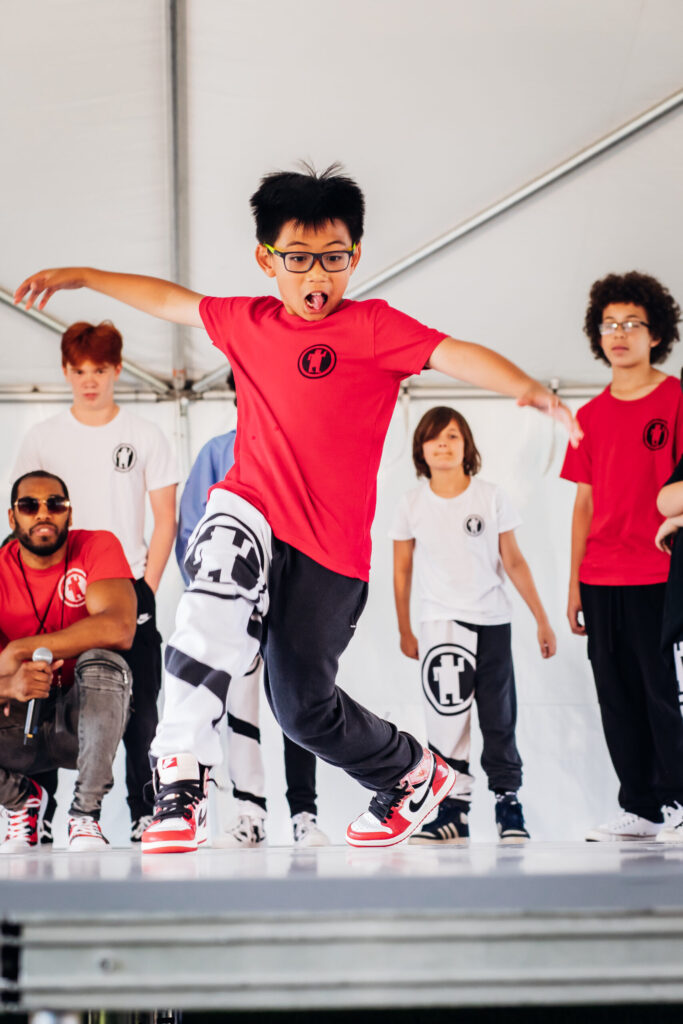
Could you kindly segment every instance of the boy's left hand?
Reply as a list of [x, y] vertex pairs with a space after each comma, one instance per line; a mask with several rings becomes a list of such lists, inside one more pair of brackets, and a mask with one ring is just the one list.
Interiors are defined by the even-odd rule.
[[534, 380], [527, 390], [517, 401], [518, 407], [529, 406], [542, 412], [561, 423], [568, 432], [570, 443], [575, 449], [584, 435], [581, 428], [569, 409], [559, 398], [555, 393], [538, 382]]
[[556, 637], [548, 622], [539, 624], [537, 634], [538, 641], [542, 658], [546, 659], [556, 655]]

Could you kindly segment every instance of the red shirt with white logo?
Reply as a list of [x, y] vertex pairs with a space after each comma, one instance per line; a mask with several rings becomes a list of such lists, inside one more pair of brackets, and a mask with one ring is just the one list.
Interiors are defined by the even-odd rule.
[[561, 475], [564, 479], [592, 485], [593, 515], [580, 572], [580, 582], [599, 585], [641, 585], [666, 582], [671, 559], [656, 548], [654, 538], [663, 519], [656, 507], [657, 493], [667, 481], [683, 451], [683, 398], [678, 380], [670, 375], [648, 395], [633, 401], [618, 400], [611, 395], [609, 387], [579, 410], [577, 417], [585, 435], [577, 449], [568, 447]]
[[[0, 639], [2, 647], [9, 641], [58, 631], [86, 617], [88, 613], [85, 603], [86, 590], [89, 584], [105, 579], [132, 578], [132, 574], [119, 540], [111, 532], [71, 529], [68, 534], [67, 548], [62, 562], [44, 569], [31, 568], [24, 561], [18, 562], [21, 556], [19, 542], [15, 539], [0, 549], [0, 630], [3, 635]], [[61, 671], [64, 685], [72, 683], [75, 659], [67, 659]], [[39, 621], [44, 618], [42, 630]]]
[[286, 311], [281, 300], [273, 298], [204, 298], [199, 306], [203, 322], [215, 345], [227, 356], [235, 376], [239, 407], [234, 465], [220, 486], [241, 496], [264, 515], [276, 536], [338, 574], [368, 579], [371, 549], [370, 530], [376, 505], [376, 479], [384, 442], [402, 379], [421, 371], [445, 335], [424, 325], [379, 300], [356, 302], [346, 300], [329, 316], [320, 321], [307, 321]]

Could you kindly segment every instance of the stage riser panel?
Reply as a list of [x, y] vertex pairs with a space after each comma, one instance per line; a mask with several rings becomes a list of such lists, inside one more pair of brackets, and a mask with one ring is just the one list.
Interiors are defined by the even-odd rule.
[[23, 920], [15, 919], [20, 935], [4, 937], [5, 950], [18, 949], [20, 973], [16, 984], [3, 981], [4, 1006], [28, 1012], [45, 1006], [55, 1010], [153, 1008], [163, 1004], [185, 1009], [327, 1009], [347, 1007], [540, 1005], [683, 1001], [683, 912], [518, 915], [384, 914], [290, 914], [224, 915], [212, 919], [156, 915], [143, 921], [129, 915], [92, 922], [79, 915], [59, 922], [33, 914]]

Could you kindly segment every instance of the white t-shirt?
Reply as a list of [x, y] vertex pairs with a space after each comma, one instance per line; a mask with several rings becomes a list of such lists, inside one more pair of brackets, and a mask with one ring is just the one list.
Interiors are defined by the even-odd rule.
[[28, 431], [22, 443], [12, 474], [12, 481], [35, 468], [53, 472], [66, 482], [72, 504], [73, 528], [110, 530], [120, 541], [134, 577], [144, 576], [147, 552], [144, 536], [145, 494], [178, 482], [179, 477], [173, 452], [163, 432], [154, 424], [119, 406], [119, 411], [113, 420], [101, 427], [81, 424], [68, 409], [37, 424]]
[[510, 622], [511, 606], [505, 586], [505, 575], [499, 552], [499, 534], [520, 526], [521, 519], [501, 488], [474, 476], [465, 492], [454, 498], [442, 498], [433, 493], [427, 480], [405, 494], [397, 507], [389, 534], [393, 540], [415, 540], [414, 559], [414, 578], [420, 601], [420, 621], [455, 619], [479, 625], [495, 625]]

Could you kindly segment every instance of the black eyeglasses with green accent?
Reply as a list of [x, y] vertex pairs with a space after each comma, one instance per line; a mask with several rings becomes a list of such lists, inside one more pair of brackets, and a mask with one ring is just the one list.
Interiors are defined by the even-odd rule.
[[322, 253], [316, 253], [300, 251], [293, 251], [285, 252], [278, 250], [266, 243], [262, 243], [267, 251], [282, 258], [286, 270], [293, 273], [305, 273], [309, 271], [317, 260], [325, 272], [332, 273], [340, 272], [348, 269], [352, 256], [356, 250], [358, 244], [354, 243], [351, 249], [339, 250], [332, 250]]

